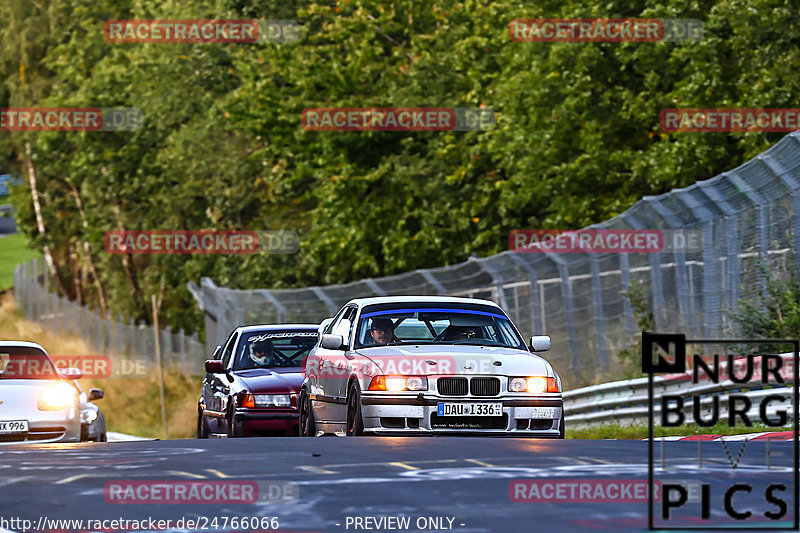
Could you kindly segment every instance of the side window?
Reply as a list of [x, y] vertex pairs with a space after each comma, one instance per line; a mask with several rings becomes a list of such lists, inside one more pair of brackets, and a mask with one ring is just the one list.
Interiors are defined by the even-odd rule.
[[350, 336], [354, 325], [352, 323], [356, 313], [356, 308], [351, 306], [345, 308], [338, 319], [334, 324], [332, 331], [338, 335], [342, 335], [346, 344], [349, 345]]
[[350, 324], [346, 339], [346, 343], [349, 347], [353, 338], [353, 334], [355, 327], [355, 319], [357, 312], [357, 308], [351, 307], [345, 315], [344, 319], [350, 321]]
[[344, 307], [339, 311], [331, 321], [326, 328], [323, 333], [326, 334], [331, 334], [335, 326], [339, 321], [342, 317], [345, 312], [350, 308]]
[[238, 333], [234, 332], [229, 339], [223, 351], [222, 357], [223, 363], [223, 368], [227, 368], [235, 345], [238, 337]]

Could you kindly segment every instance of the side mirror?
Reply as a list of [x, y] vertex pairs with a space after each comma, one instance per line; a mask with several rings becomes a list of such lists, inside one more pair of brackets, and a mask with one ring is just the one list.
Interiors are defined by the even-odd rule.
[[322, 335], [323, 332], [328, 326], [331, 323], [333, 319], [332, 317], [323, 320], [320, 324], [318, 328], [318, 335]]
[[530, 345], [533, 352], [541, 352], [550, 350], [551, 346], [551, 340], [550, 336], [544, 335], [539, 336], [532, 336]]
[[91, 388], [89, 394], [88, 401], [92, 401], [102, 399], [104, 398], [104, 392], [102, 389], [96, 388]]
[[83, 378], [83, 373], [80, 369], [73, 367], [67, 367], [58, 370], [62, 378], [67, 379], [74, 380]]
[[210, 359], [219, 359], [219, 354], [220, 354], [222, 350], [222, 346], [221, 345], [217, 345]]
[[323, 348], [333, 350], [341, 350], [343, 343], [343, 337], [340, 335], [328, 334], [322, 335], [321, 346]]
[[221, 360], [216, 359], [214, 360], [205, 360], [205, 369], [207, 373], [224, 373], [223, 364]]

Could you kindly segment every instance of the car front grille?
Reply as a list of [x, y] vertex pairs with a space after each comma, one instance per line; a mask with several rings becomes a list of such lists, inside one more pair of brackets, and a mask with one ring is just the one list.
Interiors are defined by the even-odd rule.
[[28, 440], [44, 440], [57, 439], [63, 437], [67, 429], [62, 426], [55, 426], [53, 427], [46, 427], [30, 428], [28, 435]]
[[468, 392], [468, 382], [466, 377], [447, 377], [445, 378], [439, 378], [437, 381], [438, 392], [442, 395], [449, 396], [466, 396]]
[[495, 396], [499, 394], [500, 390], [500, 380], [495, 377], [473, 377], [470, 381], [470, 388], [472, 396]]
[[58, 439], [62, 438], [67, 430], [62, 426], [55, 426], [53, 427], [42, 427], [30, 428], [28, 433], [0, 435], [0, 443], [6, 442], [21, 442], [40, 441]]
[[493, 377], [473, 377], [469, 380], [465, 377], [446, 377], [438, 379], [437, 384], [438, 390], [441, 395], [448, 396], [466, 396], [468, 393], [474, 396], [484, 397], [497, 396], [500, 392], [500, 382], [499, 378]]

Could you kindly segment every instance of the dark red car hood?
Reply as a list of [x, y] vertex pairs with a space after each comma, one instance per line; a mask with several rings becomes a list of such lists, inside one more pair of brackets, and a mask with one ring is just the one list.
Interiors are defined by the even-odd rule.
[[303, 369], [299, 367], [284, 368], [240, 370], [236, 372], [237, 376], [252, 393], [297, 393], [301, 386], [304, 378]]

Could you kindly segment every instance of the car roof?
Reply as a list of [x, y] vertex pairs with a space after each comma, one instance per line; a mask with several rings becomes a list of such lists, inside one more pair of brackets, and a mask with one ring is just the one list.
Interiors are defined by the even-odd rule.
[[438, 303], [467, 304], [476, 304], [492, 306], [501, 309], [499, 305], [489, 300], [472, 298], [447, 296], [387, 296], [383, 297], [375, 297], [361, 298], [350, 300], [348, 303], [362, 306], [385, 303], [419, 303], [423, 302]]
[[0, 341], [0, 348], [7, 347], [16, 347], [37, 348], [41, 350], [46, 353], [47, 353], [45, 349], [40, 345], [36, 343], [27, 341]]
[[264, 324], [260, 325], [255, 325], [241, 326], [237, 329], [242, 333], [247, 333], [257, 331], [276, 331], [293, 330], [304, 331], [308, 330], [316, 333], [320, 325], [316, 324]]

